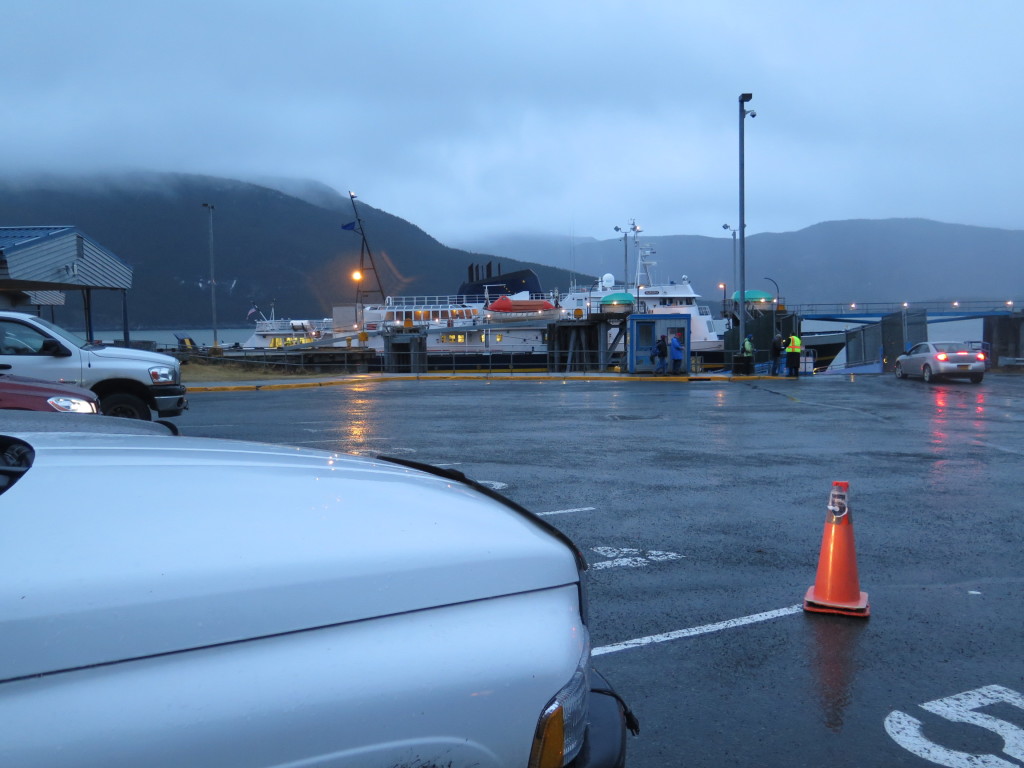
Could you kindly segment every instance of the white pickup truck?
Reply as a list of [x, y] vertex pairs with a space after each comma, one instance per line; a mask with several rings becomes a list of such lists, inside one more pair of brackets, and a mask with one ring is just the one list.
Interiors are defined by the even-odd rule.
[[38, 317], [20, 312], [2, 311], [0, 315], [0, 362], [10, 366], [9, 373], [39, 379], [77, 385], [93, 391], [100, 400], [102, 414], [149, 420], [153, 411], [160, 417], [178, 416], [187, 408], [186, 391], [180, 380], [180, 361], [170, 356], [153, 352], [91, 343]]
[[624, 768], [627, 730], [639, 727], [610, 684], [592, 667], [585, 560], [570, 540], [540, 518], [457, 472], [394, 459], [369, 459], [284, 446], [143, 433], [159, 426], [93, 415], [26, 413], [0, 423], [0, 765], [24, 768], [399, 768]]

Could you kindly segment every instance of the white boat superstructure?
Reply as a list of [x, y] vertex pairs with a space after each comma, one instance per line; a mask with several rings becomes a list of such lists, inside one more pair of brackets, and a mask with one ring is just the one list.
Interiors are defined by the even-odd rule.
[[246, 348], [281, 348], [298, 344], [309, 344], [328, 340], [334, 337], [333, 318], [309, 320], [275, 319], [273, 316], [269, 319], [262, 318], [256, 321], [253, 333], [242, 346]]
[[430, 296], [388, 296], [383, 303], [364, 306], [362, 311], [363, 331], [370, 332], [401, 328], [415, 328], [426, 330], [475, 326], [483, 324], [558, 320], [557, 302], [551, 303], [548, 296], [538, 296], [525, 292], [492, 299], [488, 296], [442, 295]]
[[617, 284], [612, 274], [606, 274], [590, 288], [574, 290], [563, 296], [561, 302], [562, 319], [584, 319], [594, 313], [609, 313], [629, 311], [640, 314], [682, 314], [690, 316], [690, 350], [695, 353], [723, 350], [723, 342], [721, 332], [709, 307], [698, 303], [700, 295], [695, 292], [687, 276], [683, 275], [678, 282], [658, 283], [653, 279], [650, 268], [656, 264], [648, 259], [653, 250], [642, 246], [639, 250], [636, 278], [632, 284]]

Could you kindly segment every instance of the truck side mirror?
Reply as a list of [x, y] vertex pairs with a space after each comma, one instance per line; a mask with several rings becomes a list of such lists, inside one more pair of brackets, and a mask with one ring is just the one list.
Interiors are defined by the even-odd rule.
[[39, 353], [43, 355], [48, 355], [56, 357], [67, 357], [73, 354], [56, 340], [51, 338], [48, 338], [43, 340]]

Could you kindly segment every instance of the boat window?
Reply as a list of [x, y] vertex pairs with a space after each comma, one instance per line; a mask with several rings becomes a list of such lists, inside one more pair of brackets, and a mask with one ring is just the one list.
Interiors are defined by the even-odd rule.
[[449, 311], [447, 310], [440, 310], [439, 315], [440, 313], [440, 319], [445, 320], [449, 319]]
[[486, 334], [482, 332], [480, 335], [480, 343], [486, 343]]
[[393, 321], [395, 318], [395, 314], [393, 311], [389, 311], [385, 313], [385, 321]]
[[496, 333], [495, 336], [495, 341], [500, 343], [503, 339], [503, 334], [501, 333]]

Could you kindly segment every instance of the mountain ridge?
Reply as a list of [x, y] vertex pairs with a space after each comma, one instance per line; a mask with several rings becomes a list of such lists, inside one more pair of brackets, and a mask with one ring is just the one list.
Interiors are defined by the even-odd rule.
[[[130, 325], [134, 328], [202, 327], [211, 321], [209, 279], [212, 247], [217, 287], [218, 324], [243, 325], [253, 302], [266, 312], [273, 303], [279, 316], [330, 317], [334, 306], [355, 303], [355, 285], [350, 274], [360, 264], [360, 236], [342, 227], [354, 219], [351, 211], [311, 203], [271, 187], [212, 176], [150, 173], [81, 178], [44, 177], [0, 183], [0, 226], [73, 225], [133, 267], [133, 286], [128, 295]], [[464, 281], [469, 264], [497, 261], [494, 256], [447, 247], [413, 224], [359, 201], [358, 206], [384, 293], [451, 294]], [[121, 325], [121, 295], [107, 291], [93, 291], [94, 322], [115, 327]], [[533, 267], [545, 286], [569, 285], [565, 271], [545, 265], [501, 259], [502, 271]], [[79, 328], [82, 314], [77, 296], [68, 293], [66, 306], [54, 309], [55, 320]], [[374, 280], [372, 273], [363, 280], [364, 301], [380, 300]], [[210, 210], [202, 205], [207, 202], [213, 204], [213, 244], [210, 240]]]
[[[779, 284], [781, 295], [793, 303], [899, 302], [986, 299], [1020, 300], [1024, 294], [1024, 273], [1021, 268], [1024, 251], [1024, 231], [937, 222], [920, 218], [856, 219], [821, 222], [793, 232], [764, 232], [745, 237], [746, 288], [775, 291], [770, 278]], [[736, 289], [733, 237], [694, 235], [650, 235], [642, 232], [636, 243], [652, 248], [657, 265], [655, 279], [660, 282], [686, 275], [707, 299], [715, 296], [718, 284], [725, 283], [730, 294]], [[566, 236], [551, 237], [545, 246], [537, 236], [501, 236], [491, 240], [477, 239], [459, 246], [487, 249], [499, 256], [514, 257], [522, 252], [522, 243], [542, 263], [585, 264], [591, 272], [622, 275], [624, 267], [623, 239], [573, 241]], [[637, 252], [632, 238], [627, 239], [630, 271], [635, 270]]]
[[[200, 328], [210, 323], [210, 211], [201, 204], [212, 203], [219, 325], [243, 325], [253, 302], [266, 313], [272, 303], [279, 317], [330, 317], [334, 306], [354, 303], [355, 291], [350, 272], [359, 264], [360, 237], [342, 227], [354, 219], [349, 197], [315, 180], [266, 178], [258, 182], [189, 174], [151, 172], [83, 177], [48, 175], [0, 181], [0, 226], [71, 224], [133, 266], [135, 279], [127, 300], [132, 328]], [[794, 232], [763, 232], [745, 237], [746, 289], [774, 290], [773, 279], [789, 304], [993, 299], [1024, 300], [1024, 232], [908, 218], [824, 221]], [[635, 272], [637, 245], [650, 245], [656, 282], [687, 276], [709, 304], [718, 299], [721, 282], [734, 292], [734, 240], [727, 236], [640, 234], [636, 241], [619, 237], [606, 240], [558, 235], [500, 235], [450, 246], [441, 243], [417, 225], [356, 200], [385, 294], [449, 295], [465, 280], [470, 264], [499, 264], [503, 272], [532, 267], [546, 290], [569, 288], [571, 283], [589, 284], [598, 274]], [[121, 323], [120, 295], [100, 290], [93, 297], [94, 322], [116, 328]], [[81, 301], [69, 293], [66, 305], [53, 313], [58, 322], [81, 328]], [[364, 288], [375, 288], [371, 275], [363, 282]]]

